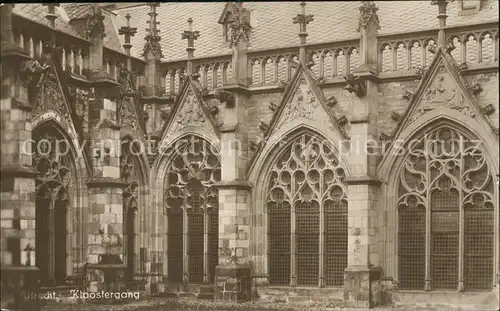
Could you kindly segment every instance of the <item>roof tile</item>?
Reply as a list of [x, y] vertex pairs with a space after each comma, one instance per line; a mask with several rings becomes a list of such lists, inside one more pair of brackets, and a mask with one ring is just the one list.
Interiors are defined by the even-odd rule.
[[[43, 4], [16, 4], [13, 9], [13, 13], [34, 21], [49, 26], [48, 20], [44, 17], [48, 12], [48, 8], [43, 6]], [[80, 37], [73, 27], [66, 22], [63, 17], [64, 12], [60, 12], [65, 8], [60, 7], [56, 9], [56, 14], [55, 25], [56, 29], [68, 34], [75, 36]]]

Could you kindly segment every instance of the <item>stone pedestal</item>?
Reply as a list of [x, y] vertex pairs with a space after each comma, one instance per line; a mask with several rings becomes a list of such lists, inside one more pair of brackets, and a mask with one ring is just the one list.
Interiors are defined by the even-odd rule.
[[363, 267], [349, 267], [345, 270], [344, 285], [344, 300], [347, 307], [366, 308], [372, 308], [380, 305], [381, 303], [380, 299], [381, 283], [381, 268]]
[[97, 293], [103, 291], [107, 293], [116, 293], [126, 291], [126, 288], [124, 280], [125, 264], [88, 264], [86, 269], [87, 279], [87, 288], [88, 292], [92, 292]]
[[221, 264], [216, 267], [216, 280], [215, 299], [219, 300], [236, 301], [247, 301], [251, 299], [251, 270], [249, 265], [243, 264], [236, 264], [232, 263], [230, 264]]

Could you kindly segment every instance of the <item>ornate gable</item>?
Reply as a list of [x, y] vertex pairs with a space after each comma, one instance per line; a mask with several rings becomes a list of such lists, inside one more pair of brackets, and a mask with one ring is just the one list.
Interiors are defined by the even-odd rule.
[[188, 131], [193, 132], [197, 132], [204, 135], [208, 135], [214, 137], [220, 136], [215, 121], [209, 112], [206, 105], [201, 98], [199, 90], [190, 77], [187, 77], [170, 119], [165, 125], [163, 131], [162, 140], [169, 140], [180, 135], [184, 132]]
[[136, 102], [138, 98], [135, 89], [132, 79], [131, 73], [122, 67], [118, 81], [120, 84], [120, 99], [118, 107], [118, 111], [117, 115], [119, 124], [134, 131], [139, 131], [145, 128], [144, 121], [142, 117], [141, 110], [137, 108]]
[[300, 64], [297, 68], [296, 72], [289, 86], [285, 91], [283, 98], [274, 115], [269, 125], [264, 126], [265, 130], [258, 144], [258, 148], [253, 159], [250, 164], [249, 173], [253, 168], [258, 158], [262, 158], [262, 154], [267, 153], [272, 145], [291, 131], [302, 126], [308, 127], [317, 130], [334, 141], [339, 140], [348, 140], [347, 135], [343, 127], [339, 125], [333, 111], [327, 107], [326, 100], [323, 93], [316, 84], [313, 74], [309, 69], [304, 67]]
[[62, 88], [55, 64], [51, 58], [48, 57], [44, 65], [45, 70], [37, 84], [37, 93], [35, 96], [33, 111], [34, 116], [51, 111], [56, 113], [62, 117], [67, 123], [72, 125], [72, 112], [71, 108], [68, 104], [67, 99]]
[[430, 65], [421, 82], [415, 95], [412, 99], [408, 110], [400, 123], [394, 132], [393, 138], [397, 138], [400, 135], [401, 131], [413, 123], [427, 113], [436, 109], [446, 108], [457, 111], [466, 116], [475, 119], [481, 123], [487, 128], [491, 128], [491, 124], [482, 111], [483, 110], [476, 101], [465, 81], [461, 76], [455, 63], [447, 53], [443, 49], [439, 48], [433, 61]]
[[299, 65], [290, 87], [285, 93], [278, 109], [272, 119], [268, 129], [263, 136], [264, 140], [288, 127], [292, 124], [301, 123], [309, 123], [315, 126], [320, 126], [323, 124], [328, 124], [328, 128], [339, 132], [343, 138], [348, 138], [344, 129], [338, 126], [336, 118], [333, 113], [333, 111], [326, 106], [326, 100], [322, 92], [317, 86], [310, 70]]
[[393, 143], [390, 144], [378, 166], [377, 173], [379, 179], [387, 183], [390, 179], [395, 163], [399, 157], [401, 144], [406, 144], [417, 133], [425, 129], [427, 125], [441, 119], [453, 122], [467, 128], [479, 138], [487, 154], [491, 154], [493, 158], [498, 158], [498, 136], [492, 125], [472, 94], [465, 81], [459, 73], [459, 69], [451, 57], [442, 48], [438, 48], [434, 59], [424, 75], [416, 93], [412, 98], [408, 110], [392, 136]]

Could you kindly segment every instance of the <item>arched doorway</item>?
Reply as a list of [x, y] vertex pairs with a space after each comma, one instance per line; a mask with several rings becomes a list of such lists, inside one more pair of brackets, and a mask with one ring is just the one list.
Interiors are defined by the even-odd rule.
[[192, 136], [175, 142], [169, 151], [174, 153], [171, 161], [167, 167], [164, 191], [165, 205], [167, 211], [168, 223], [167, 235], [168, 271], [169, 282], [174, 283], [186, 282], [199, 284], [204, 283], [214, 283], [215, 269], [218, 263], [218, 191], [213, 185], [220, 180], [221, 171], [219, 158], [211, 145], [203, 139]]
[[51, 127], [45, 126], [36, 130], [33, 136], [34, 143], [32, 147], [33, 155], [33, 165], [39, 173], [36, 179], [36, 196], [35, 205], [36, 209], [35, 222], [35, 246], [36, 264], [40, 271], [41, 286], [53, 286], [66, 284], [67, 265], [69, 253], [68, 246], [68, 214], [72, 203], [71, 198], [72, 185], [74, 181], [73, 158], [70, 153], [69, 142]]
[[343, 286], [344, 271], [347, 266], [347, 188], [344, 182], [345, 172], [326, 139], [321, 139], [315, 135], [304, 133], [293, 140], [280, 154], [272, 166], [266, 190], [265, 208], [267, 215], [268, 259], [269, 285], [328, 286]]
[[414, 140], [403, 163], [398, 176], [397, 200], [398, 228], [398, 276], [399, 286], [404, 289], [437, 290], [491, 290], [493, 283], [495, 234], [495, 184], [484, 153], [479, 147], [478, 140], [445, 124]]

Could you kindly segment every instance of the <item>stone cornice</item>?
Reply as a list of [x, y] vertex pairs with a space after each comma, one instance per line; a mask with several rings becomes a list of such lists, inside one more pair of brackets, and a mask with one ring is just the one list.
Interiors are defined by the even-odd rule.
[[109, 119], [104, 119], [100, 125], [99, 126], [100, 129], [104, 129], [107, 128], [115, 130], [117, 130], [121, 129], [121, 125]]
[[252, 93], [250, 89], [248, 87], [241, 85], [237, 84], [233, 84], [231, 85], [226, 85], [221, 88], [222, 90], [237, 94], [240, 93], [246, 94], [248, 95]]
[[87, 186], [89, 189], [92, 188], [124, 188], [129, 185], [128, 184], [120, 180], [121, 179], [106, 177], [100, 177], [92, 179], [91, 180], [87, 182]]
[[362, 176], [355, 176], [347, 177], [345, 181], [349, 185], [363, 185], [361, 184], [369, 185], [373, 185], [377, 186], [381, 184], [382, 182], [377, 178], [372, 176], [366, 175]]
[[249, 190], [253, 187], [251, 184], [246, 181], [242, 181], [237, 180], [233, 181], [228, 181], [230, 182], [221, 181], [217, 183], [214, 184], [215, 187], [221, 189], [232, 189]]
[[24, 111], [30, 112], [33, 110], [33, 106], [30, 102], [18, 99], [18, 98], [11, 97], [11, 109], [18, 109]]
[[3, 178], [21, 177], [24, 178], [35, 178], [38, 174], [38, 173], [34, 168], [30, 167], [16, 166], [18, 167], [2, 167], [0, 170], [0, 176]]

